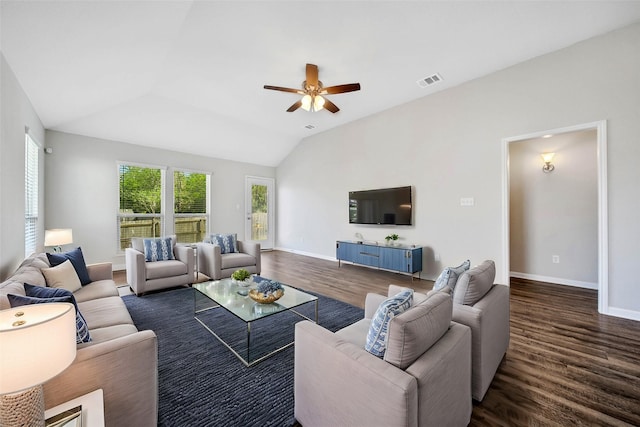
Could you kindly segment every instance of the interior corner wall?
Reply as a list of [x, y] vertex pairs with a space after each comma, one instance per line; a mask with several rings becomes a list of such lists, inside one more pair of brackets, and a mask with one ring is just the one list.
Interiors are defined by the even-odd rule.
[[[598, 289], [598, 224], [597, 163], [597, 130], [588, 130], [557, 135], [547, 138], [538, 138], [509, 143], [510, 207], [510, 269], [515, 276], [554, 283], [567, 284], [594, 289]], [[542, 152], [555, 152], [552, 163], [555, 169], [547, 174], [542, 171], [543, 162], [541, 156]], [[553, 263], [553, 255], [558, 257], [559, 263]]]
[[[637, 285], [637, 255], [640, 251], [639, 191], [640, 119], [640, 24], [636, 24], [522, 63], [450, 89], [444, 90], [341, 127], [308, 137], [282, 162], [277, 171], [278, 201], [278, 247], [335, 258], [335, 240], [355, 238], [355, 232], [370, 240], [382, 240], [390, 231], [399, 234], [402, 242], [425, 245], [422, 278], [435, 279], [443, 267], [457, 265], [468, 257], [474, 265], [488, 258], [496, 261], [498, 283], [508, 283], [502, 245], [502, 139], [607, 119], [608, 149], [609, 307], [622, 310], [640, 319], [640, 289]], [[414, 185], [414, 227], [365, 227], [348, 224], [347, 193], [353, 189]], [[474, 197], [474, 206], [460, 206], [462, 197]]]
[[118, 250], [118, 233], [117, 218], [119, 194], [117, 166], [118, 161], [164, 167], [180, 168], [212, 173], [211, 188], [212, 211], [210, 228], [212, 232], [237, 233], [240, 239], [244, 235], [245, 175], [275, 178], [275, 168], [200, 156], [48, 130], [46, 134], [47, 146], [52, 148], [53, 152], [46, 155], [46, 186], [47, 228], [73, 228], [74, 245], [81, 246], [87, 263], [111, 261], [116, 269], [124, 268], [124, 254]]
[[[38, 144], [43, 144], [45, 139], [45, 131], [39, 118], [3, 55], [0, 52], [0, 102], [1, 106], [0, 117], [0, 275], [0, 281], [9, 276], [18, 266], [25, 257], [24, 230], [25, 196], [24, 192], [25, 182], [24, 168], [25, 162], [25, 130], [28, 126], [31, 135]], [[39, 188], [39, 217], [44, 219], [44, 171], [43, 150], [41, 146], [39, 150]], [[44, 220], [38, 220], [38, 241], [41, 249], [44, 235]]]

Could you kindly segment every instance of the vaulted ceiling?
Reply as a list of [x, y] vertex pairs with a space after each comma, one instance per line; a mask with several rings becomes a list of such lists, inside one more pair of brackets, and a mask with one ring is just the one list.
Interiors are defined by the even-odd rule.
[[[465, 82], [640, 20], [640, 1], [254, 1], [1, 1], [1, 50], [47, 129], [271, 166], [277, 166], [303, 138]], [[363, 90], [329, 97], [341, 109], [338, 113], [297, 111], [289, 113], [285, 110], [301, 97], [295, 94], [263, 90], [265, 84], [298, 88], [304, 79], [306, 62], [319, 65], [320, 79], [326, 86], [359, 81]], [[437, 72], [444, 80], [423, 89], [415, 82]]]

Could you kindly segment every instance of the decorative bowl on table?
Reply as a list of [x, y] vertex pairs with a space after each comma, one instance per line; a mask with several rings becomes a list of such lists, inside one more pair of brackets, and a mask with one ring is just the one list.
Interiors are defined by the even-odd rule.
[[251, 289], [249, 292], [249, 296], [255, 301], [262, 304], [268, 304], [272, 303], [276, 301], [284, 295], [284, 289], [280, 283], [272, 280], [265, 280], [257, 284], [257, 289]]

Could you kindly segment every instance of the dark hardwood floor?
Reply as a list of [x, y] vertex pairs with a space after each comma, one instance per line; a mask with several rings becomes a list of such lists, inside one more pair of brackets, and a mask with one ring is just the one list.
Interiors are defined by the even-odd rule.
[[[553, 425], [640, 426], [640, 322], [599, 315], [597, 311], [597, 291], [516, 279], [511, 279], [511, 337], [509, 349], [482, 403], [474, 402], [471, 426], [546, 426]], [[433, 283], [425, 280], [413, 280], [408, 276], [346, 264], [339, 268], [335, 262], [278, 251], [262, 253], [263, 275], [297, 287], [319, 293], [363, 308], [366, 292], [386, 293], [387, 284], [393, 283], [424, 291], [432, 288]], [[116, 274], [117, 280], [122, 280], [122, 274]]]

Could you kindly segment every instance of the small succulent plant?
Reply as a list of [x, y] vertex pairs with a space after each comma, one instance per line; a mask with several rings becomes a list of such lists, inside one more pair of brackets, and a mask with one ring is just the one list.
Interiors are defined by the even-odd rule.
[[250, 277], [250, 273], [245, 269], [238, 269], [232, 273], [232, 279], [236, 280], [237, 281], [243, 281], [249, 278]]

